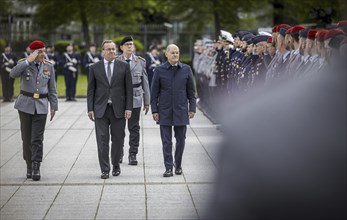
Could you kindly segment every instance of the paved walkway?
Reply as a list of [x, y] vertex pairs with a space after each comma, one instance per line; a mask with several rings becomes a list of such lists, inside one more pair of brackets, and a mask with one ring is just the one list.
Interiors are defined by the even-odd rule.
[[[186, 147], [183, 158], [183, 175], [166, 178], [161, 177], [164, 169], [159, 128], [153, 121], [150, 113], [141, 117], [141, 137], [138, 158], [139, 166], [131, 166], [127, 164], [127, 152], [124, 157], [125, 163], [121, 164], [122, 174], [117, 177], [110, 176], [107, 180], [100, 179], [100, 171], [98, 161], [94, 125], [87, 117], [86, 108], [86, 99], [80, 99], [76, 102], [66, 102], [60, 98], [58, 113], [52, 122], [47, 121], [44, 144], [44, 158], [41, 167], [41, 181], [35, 181], [25, 179], [26, 165], [22, 157], [22, 149], [18, 113], [13, 107], [14, 103], [1, 103], [0, 110], [1, 117], [0, 126], [1, 131], [0, 166], [0, 220], [15, 219], [199, 219], [206, 209], [208, 197], [211, 192], [216, 169], [215, 165], [218, 145], [221, 135], [214, 126], [202, 113], [198, 112], [188, 128], [187, 133]], [[126, 144], [125, 153], [129, 149]], [[128, 137], [124, 142], [128, 144]]]

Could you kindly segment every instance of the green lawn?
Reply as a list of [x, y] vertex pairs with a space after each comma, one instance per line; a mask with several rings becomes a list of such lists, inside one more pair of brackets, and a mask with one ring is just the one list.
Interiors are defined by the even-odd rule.
[[[79, 73], [78, 78], [76, 89], [76, 97], [86, 97], [87, 93], [87, 76], [84, 74]], [[65, 97], [65, 85], [64, 76], [62, 75], [58, 75], [57, 85], [57, 89], [58, 97], [63, 98], [61, 97]], [[15, 79], [14, 88], [14, 96], [17, 97], [20, 91], [20, 82], [19, 78], [17, 78]], [[2, 96], [2, 85], [0, 82], [0, 88], [1, 86], [0, 93], [1, 98]], [[0, 81], [1, 83], [1, 78]]]

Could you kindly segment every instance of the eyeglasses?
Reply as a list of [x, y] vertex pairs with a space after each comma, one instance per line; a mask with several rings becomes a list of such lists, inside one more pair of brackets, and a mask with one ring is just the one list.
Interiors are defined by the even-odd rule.
[[115, 51], [117, 49], [113, 48], [108, 48], [103, 50], [110, 51]]

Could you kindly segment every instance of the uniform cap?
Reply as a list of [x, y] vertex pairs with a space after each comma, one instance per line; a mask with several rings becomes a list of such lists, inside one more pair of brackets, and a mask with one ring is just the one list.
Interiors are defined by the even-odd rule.
[[307, 38], [311, 40], [315, 40], [316, 36], [317, 30], [312, 29], [308, 31], [308, 33]]
[[231, 33], [223, 30], [220, 30], [220, 34], [221, 38], [231, 43], [235, 42], [234, 41], [233, 37], [232, 37]]
[[280, 35], [284, 37], [285, 37], [286, 33], [288, 29], [289, 28], [283, 27], [281, 27], [279, 31]]
[[260, 42], [267, 42], [267, 41], [269, 37], [270, 36], [264, 35], [257, 35], [259, 36], [255, 36], [252, 40], [254, 45], [255, 44], [256, 44]]
[[324, 40], [326, 40], [333, 37], [337, 35], [345, 35], [345, 34], [342, 30], [336, 29], [331, 29], [333, 30], [329, 30], [328, 33], [325, 34]]
[[291, 28], [291, 34], [298, 33], [302, 30], [305, 29], [303, 26], [298, 25]]
[[280, 32], [281, 27], [282, 28], [285, 28], [286, 30], [290, 28], [291, 26], [287, 24], [280, 24], [276, 26], [275, 31], [276, 32]]
[[299, 32], [299, 37], [304, 38], [306, 39], [308, 34], [309, 29], [307, 28], [305, 29], [304, 29], [300, 31]]
[[133, 40], [132, 36], [127, 36], [123, 38], [120, 43], [120, 46], [124, 45], [126, 42], [133, 41]]
[[32, 50], [34, 50], [38, 49], [43, 48], [45, 47], [45, 43], [43, 43], [43, 42], [39, 40], [36, 40], [34, 41], [29, 44], [29, 48]]
[[286, 32], [286, 34], [290, 35], [292, 32], [293, 27], [289, 28]]
[[325, 36], [328, 32], [328, 30], [321, 29], [323, 30], [318, 30], [316, 34], [316, 38], [318, 41], [323, 42], [325, 38]]
[[275, 25], [272, 29], [273, 34], [274, 32], [278, 32], [276, 31], [277, 29], [277, 25]]
[[252, 33], [248, 33], [250, 34], [247, 34], [243, 36], [242, 35], [241, 41], [246, 41], [246, 42], [253, 38], [254, 37], [255, 37]]
[[[154, 43], [149, 46], [149, 51], [151, 51], [155, 49], [159, 49], [158, 48], [157, 44]], [[199, 45], [200, 45], [200, 44], [199, 43]]]
[[244, 35], [251, 34], [251, 32], [242, 30], [238, 30], [240, 31], [237, 31], [234, 35], [240, 38], [241, 39]]

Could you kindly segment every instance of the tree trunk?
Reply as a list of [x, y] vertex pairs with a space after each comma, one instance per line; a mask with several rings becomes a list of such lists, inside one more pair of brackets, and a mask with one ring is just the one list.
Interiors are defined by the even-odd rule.
[[215, 0], [212, 1], [213, 8], [214, 24], [215, 28], [214, 33], [215, 31], [215, 39], [219, 39], [218, 38], [221, 28], [220, 20], [218, 12], [217, 7], [218, 2]]
[[78, 1], [79, 5], [80, 15], [82, 26], [82, 30], [84, 41], [87, 47], [91, 42], [90, 41], [89, 30], [89, 26], [87, 18], [86, 13], [82, 0], [80, 0]]

